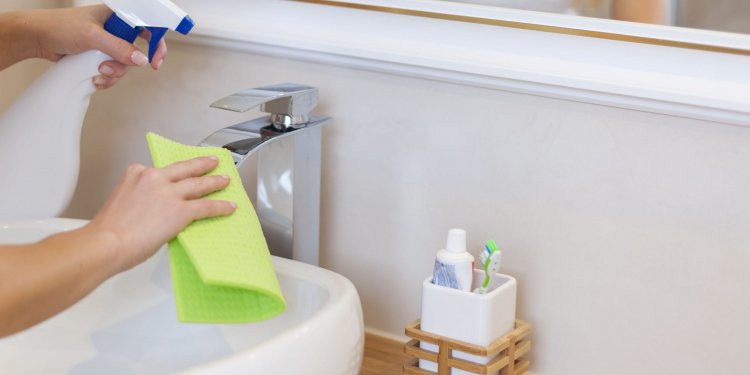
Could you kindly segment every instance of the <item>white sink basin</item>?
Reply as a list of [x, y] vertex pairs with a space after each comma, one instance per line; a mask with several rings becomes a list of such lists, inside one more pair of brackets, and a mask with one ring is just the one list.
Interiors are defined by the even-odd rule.
[[[224, 325], [177, 323], [169, 273], [167, 253], [163, 248], [158, 254], [140, 266], [110, 279], [83, 300], [64, 312], [26, 331], [0, 340], [0, 373], [19, 374], [255, 374], [282, 375], [287, 374], [354, 375], [359, 373], [364, 343], [361, 305], [356, 290], [350, 281], [334, 272], [295, 261], [274, 257], [273, 261], [289, 309], [278, 317], [260, 323]], [[0, 244], [36, 241], [50, 234], [83, 226], [86, 221], [66, 219], [52, 219], [40, 221], [0, 221]]]

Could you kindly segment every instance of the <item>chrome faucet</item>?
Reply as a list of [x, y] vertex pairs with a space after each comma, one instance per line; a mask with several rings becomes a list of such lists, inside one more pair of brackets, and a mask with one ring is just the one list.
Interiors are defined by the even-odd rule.
[[[249, 177], [255, 172], [257, 189], [256, 210], [271, 253], [275, 255], [315, 265], [319, 262], [320, 180], [321, 156], [321, 127], [331, 118], [309, 115], [318, 102], [318, 92], [316, 88], [298, 84], [286, 83], [244, 90], [214, 102], [211, 107], [238, 112], [244, 112], [259, 106], [261, 111], [271, 115], [241, 123], [219, 130], [202, 141], [200, 146], [223, 147], [231, 151], [233, 158], [244, 181], [253, 181]], [[245, 163], [252, 158], [258, 163]]]

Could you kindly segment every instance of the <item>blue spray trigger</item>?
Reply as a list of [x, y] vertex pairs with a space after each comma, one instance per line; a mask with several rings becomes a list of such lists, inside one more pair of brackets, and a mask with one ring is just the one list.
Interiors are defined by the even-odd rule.
[[146, 27], [151, 33], [151, 37], [149, 43], [149, 51], [148, 55], [149, 61], [152, 61], [153, 56], [157, 49], [160, 41], [161, 41], [169, 29], [161, 27]]

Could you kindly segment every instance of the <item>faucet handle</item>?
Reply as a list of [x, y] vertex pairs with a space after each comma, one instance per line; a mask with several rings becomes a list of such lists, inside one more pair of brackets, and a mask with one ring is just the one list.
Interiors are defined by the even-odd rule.
[[244, 112], [259, 106], [261, 111], [271, 114], [271, 121], [276, 128], [280, 130], [303, 127], [310, 121], [309, 115], [318, 103], [318, 89], [314, 87], [292, 83], [282, 83], [273, 85], [243, 90], [216, 101], [210, 105], [211, 107], [239, 112]]

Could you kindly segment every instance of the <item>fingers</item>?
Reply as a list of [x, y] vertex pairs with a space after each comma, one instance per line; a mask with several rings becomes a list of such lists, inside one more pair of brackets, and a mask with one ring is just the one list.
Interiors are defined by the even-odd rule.
[[104, 61], [99, 67], [100, 75], [93, 78], [93, 83], [97, 89], [106, 89], [116, 84], [128, 71], [129, 67], [116, 61]]
[[[86, 42], [91, 48], [100, 50], [110, 56], [116, 61], [124, 65], [131, 66], [146, 66], [149, 62], [147, 55], [132, 44], [111, 34], [105, 30], [98, 24], [93, 24], [88, 33]], [[164, 44], [164, 51], [160, 58], [163, 59], [166, 54], [166, 44]], [[146, 30], [145, 34], [151, 36]], [[140, 35], [144, 35], [143, 31]]]
[[213, 176], [193, 177], [177, 182], [176, 188], [179, 195], [186, 199], [196, 199], [208, 194], [222, 189], [228, 186], [230, 181], [229, 177], [224, 175], [215, 175]]
[[157, 50], [155, 52], [151, 62], [151, 65], [154, 70], [158, 70], [161, 66], [167, 54], [167, 47], [166, 43], [163, 38], [159, 43]]
[[[137, 163], [128, 167], [122, 179], [103, 207], [92, 220], [91, 225], [101, 231], [116, 235], [120, 245], [116, 245], [118, 257], [115, 261], [121, 270], [128, 269], [142, 262], [150, 256], [163, 244], [176, 235], [193, 221], [211, 217], [230, 215], [235, 212], [237, 205], [231, 202], [204, 198], [203, 195], [225, 188], [229, 183], [229, 179], [219, 176], [189, 177], [193, 175], [199, 175], [214, 168], [219, 161], [207, 157], [203, 157], [174, 164], [164, 168], [152, 168]], [[184, 179], [174, 179], [181, 176], [189, 176]]]
[[[94, 6], [89, 8], [91, 17], [97, 22], [86, 29], [86, 42], [88, 48], [97, 49], [111, 56], [114, 60], [102, 63], [99, 68], [101, 75], [93, 78], [93, 84], [98, 89], [105, 89], [113, 86], [126, 74], [129, 66], [144, 66], [150, 63], [146, 54], [133, 45], [106, 32], [100, 25], [109, 17], [111, 13], [106, 6]], [[150, 62], [152, 69], [159, 70], [167, 54], [167, 46], [165, 41], [161, 38]], [[145, 28], [139, 35], [150, 42], [151, 33]], [[57, 56], [49, 56], [54, 59]]]
[[237, 206], [235, 203], [226, 201], [203, 199], [198, 200], [194, 200], [186, 202], [187, 208], [194, 220], [197, 220], [210, 217], [223, 216], [231, 214], [236, 210]]
[[148, 59], [146, 55], [135, 46], [122, 39], [116, 37], [109, 33], [99, 26], [94, 26], [88, 41], [92, 48], [100, 50], [110, 56], [116, 61], [122, 64], [132, 66], [144, 66], [148, 64]]
[[[219, 162], [215, 157], [200, 157], [176, 163], [163, 168], [152, 168], [139, 164], [133, 164], [127, 168], [124, 179], [120, 185], [127, 189], [132, 189], [134, 185], [147, 181], [148, 191], [160, 190], [183, 203], [187, 215], [191, 220], [229, 214], [235, 210], [236, 204], [232, 202], [206, 199], [201, 199], [206, 195], [226, 188], [230, 182], [229, 176], [221, 175], [202, 176], [206, 173], [214, 169]], [[170, 189], [162, 190], [156, 187], [165, 183], [173, 185]]]
[[92, 82], [97, 89], [106, 89], [115, 85], [127, 72], [130, 66], [143, 66], [148, 64], [148, 59], [139, 49], [123, 40], [115, 37], [108, 33], [103, 31], [96, 34], [99, 40], [96, 44], [96, 48], [107, 54], [116, 60], [106, 61], [99, 65], [99, 69], [100, 75], [92, 78]]
[[186, 179], [192, 177], [196, 177], [201, 176], [214, 169], [218, 164], [218, 158], [211, 156], [206, 157], [200, 157], [175, 163], [163, 168], [162, 169], [169, 180], [174, 182]]
[[94, 85], [97, 89], [106, 89], [111, 87], [115, 85], [119, 80], [119, 78], [110, 78], [103, 76], [97, 76], [92, 79], [92, 81]]
[[162, 169], [171, 181], [175, 181], [175, 192], [185, 200], [183, 208], [192, 220], [196, 220], [209, 217], [228, 215], [234, 212], [237, 206], [234, 202], [206, 199], [199, 199], [206, 195], [223, 189], [229, 185], [230, 181], [229, 176], [224, 175], [202, 176], [214, 169], [218, 163], [218, 159], [214, 157], [200, 157], [176, 163]]
[[[159, 42], [157, 48], [152, 57], [151, 62], [152, 69], [158, 70], [162, 64], [167, 53], [167, 46], [165, 41], [162, 37]], [[138, 36], [150, 43], [152, 35], [151, 32], [147, 29], [142, 29], [144, 30]]]
[[124, 76], [128, 72], [129, 68], [128, 66], [115, 61], [106, 61], [99, 65], [99, 72], [104, 76], [108, 78], [120, 78]]

